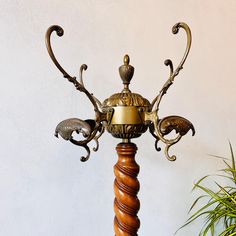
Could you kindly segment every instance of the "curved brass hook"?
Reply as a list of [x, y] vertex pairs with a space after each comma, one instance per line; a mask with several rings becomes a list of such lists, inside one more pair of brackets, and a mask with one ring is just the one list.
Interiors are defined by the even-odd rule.
[[154, 126], [158, 140], [160, 140], [164, 143], [166, 144], [165, 150], [165, 154], [166, 158], [170, 161], [174, 161], [176, 160], [176, 156], [174, 155], [170, 156], [168, 150], [169, 152], [169, 148], [173, 145], [180, 141], [180, 140], [182, 136], [179, 133], [176, 138], [172, 139], [167, 139], [161, 134], [160, 129], [158, 126], [159, 126], [156, 121], [154, 124]]
[[191, 46], [192, 39], [191, 35], [191, 31], [189, 27], [186, 23], [180, 22], [179, 22], [172, 27], [172, 32], [173, 34], [177, 34], [178, 33], [180, 28], [183, 28], [185, 31], [187, 35], [187, 44], [184, 55], [177, 68], [174, 70], [173, 64], [171, 60], [169, 59], [165, 60], [164, 64], [170, 67], [170, 75], [168, 79], [163, 86], [158, 95], [153, 101], [151, 105], [152, 105], [152, 110], [155, 104], [156, 104], [156, 106], [154, 110], [158, 111], [159, 110], [159, 106], [162, 98], [166, 93], [169, 88], [173, 83], [174, 82], [174, 78], [178, 75], [181, 69], [183, 69], [183, 65], [185, 62], [190, 50]]
[[80, 77], [80, 83], [84, 88], [83, 77], [83, 71], [87, 70], [87, 68], [88, 68], [86, 64], [82, 64], [80, 68], [79, 79]]
[[183, 69], [183, 65], [185, 62], [190, 50], [192, 40], [191, 31], [189, 27], [186, 23], [180, 22], [176, 24], [175, 24], [172, 29], [172, 33], [175, 34], [177, 34], [178, 33], [180, 28], [183, 28], [185, 31], [187, 35], [187, 44], [185, 52], [183, 57], [181, 61], [178, 66], [174, 72], [172, 76], [173, 78], [178, 75], [180, 70]]
[[46, 33], [45, 39], [46, 45], [49, 55], [56, 66], [61, 72], [65, 78], [71, 78], [71, 77], [62, 67], [57, 60], [54, 54], [51, 46], [51, 42], [50, 40], [52, 32], [55, 31], [59, 37], [62, 37], [64, 35], [64, 31], [60, 26], [56, 25], [51, 25], [53, 26], [49, 27]]
[[[99, 137], [101, 136], [104, 130], [101, 127], [102, 126], [100, 123], [100, 127], [96, 127], [98, 128], [95, 128], [93, 132], [84, 140], [77, 140], [73, 139], [73, 137], [70, 138], [70, 142], [78, 146], [81, 146], [86, 149], [87, 153], [87, 155], [85, 156], [83, 156], [79, 159], [83, 162], [87, 161], [89, 159], [90, 155], [90, 149], [87, 144], [91, 141], [93, 140], [95, 141], [97, 146], [94, 149], [93, 147], [93, 151], [97, 151], [99, 146], [98, 141]], [[100, 128], [102, 131], [102, 133], [100, 132], [98, 136], [96, 136], [96, 135], [99, 130]]]

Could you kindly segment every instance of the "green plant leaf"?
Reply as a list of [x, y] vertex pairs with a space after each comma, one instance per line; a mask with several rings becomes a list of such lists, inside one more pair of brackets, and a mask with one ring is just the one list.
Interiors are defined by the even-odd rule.
[[[194, 185], [192, 191], [198, 189], [204, 193], [196, 198], [190, 208], [189, 213], [193, 211], [198, 205], [202, 204], [202, 206], [197, 210], [186, 220], [185, 224], [178, 229], [176, 233], [181, 229], [186, 226], [190, 224], [194, 221], [200, 218], [204, 218], [205, 221], [198, 235], [201, 236], [206, 236], [210, 234], [213, 236], [231, 236], [236, 235], [236, 169], [236, 165], [232, 146], [229, 141], [230, 150], [230, 154], [231, 158], [229, 159], [223, 157], [212, 155], [210, 155], [221, 159], [225, 165], [225, 168], [219, 170], [225, 174], [207, 175], [198, 180]], [[206, 183], [202, 181], [211, 176], [219, 176], [225, 179], [232, 181], [233, 184], [222, 185], [215, 181], [214, 181], [216, 189], [206, 187]], [[207, 199], [207, 202], [202, 202], [201, 199]], [[221, 228], [221, 232], [216, 232], [220, 230]]]
[[203, 180], [209, 177], [209, 175], [207, 175], [201, 178], [201, 179], [196, 182], [198, 183], [195, 183], [193, 188], [192, 189], [193, 192]]

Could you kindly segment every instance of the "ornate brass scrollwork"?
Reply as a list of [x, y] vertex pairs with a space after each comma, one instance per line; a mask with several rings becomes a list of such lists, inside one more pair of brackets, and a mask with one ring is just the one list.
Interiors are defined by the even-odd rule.
[[176, 24], [172, 27], [172, 32], [173, 34], [177, 34], [178, 33], [180, 28], [183, 28], [185, 31], [187, 35], [187, 44], [185, 52], [183, 57], [177, 68], [174, 70], [173, 64], [171, 60], [169, 59], [165, 60], [164, 64], [170, 67], [170, 74], [168, 79], [165, 83], [157, 96], [153, 101], [151, 104], [152, 104], [152, 109], [156, 103], [155, 110], [159, 111], [159, 106], [163, 96], [164, 96], [169, 88], [173, 83], [174, 82], [174, 78], [178, 75], [181, 69], [183, 69], [183, 66], [186, 60], [190, 50], [191, 46], [192, 36], [191, 38], [191, 33], [190, 29], [186, 23], [181, 22]]
[[[170, 147], [179, 141], [183, 135], [185, 135], [191, 128], [194, 136], [195, 131], [193, 126], [191, 122], [184, 118], [177, 116], [172, 116], [166, 117], [160, 120], [158, 114], [160, 104], [163, 97], [167, 92], [167, 91], [174, 81], [174, 78], [178, 75], [184, 64], [189, 53], [191, 45], [191, 33], [190, 29], [187, 24], [181, 22], [174, 25], [172, 29], [172, 34], [177, 34], [180, 28], [184, 29], [187, 35], [187, 44], [185, 52], [183, 57], [178, 66], [175, 70], [172, 62], [170, 59], [165, 60], [164, 64], [170, 68], [170, 74], [168, 79], [163, 86], [156, 98], [151, 102], [152, 112], [146, 112], [146, 116], [145, 121], [147, 122], [151, 122], [150, 129], [151, 134], [156, 138], [155, 147], [157, 151], [161, 150], [157, 145], [159, 140], [166, 144], [165, 150], [165, 154], [168, 160], [173, 161], [177, 159], [175, 155], [170, 156], [168, 152]], [[173, 129], [176, 130], [177, 137], [173, 139], [168, 139], [163, 136], [168, 135]]]
[[[60, 38], [64, 33], [63, 29], [58, 25], [54, 25], [49, 28], [46, 33], [46, 44], [49, 55], [56, 66], [66, 79], [73, 84], [77, 90], [84, 93], [93, 105], [95, 113], [95, 120], [84, 120], [73, 118], [65, 120], [58, 124], [56, 131], [56, 136], [60, 135], [63, 138], [70, 141], [74, 144], [85, 148], [87, 152], [87, 156], [80, 159], [85, 162], [89, 157], [91, 151], [87, 144], [94, 139], [96, 146], [92, 149], [96, 152], [99, 146], [98, 141], [105, 129], [115, 137], [123, 139], [123, 142], [128, 142], [132, 139], [140, 136], [149, 128], [150, 133], [155, 137], [155, 149], [160, 152], [160, 147], [158, 147], [158, 141], [162, 141], [166, 145], [165, 150], [165, 154], [168, 160], [174, 161], [176, 159], [175, 155], [170, 156], [168, 152], [170, 147], [177, 142], [191, 129], [194, 135], [195, 131], [192, 123], [183, 117], [175, 116], [170, 116], [160, 119], [158, 113], [161, 101], [163, 97], [173, 83], [175, 78], [183, 67], [190, 50], [191, 44], [191, 32], [187, 24], [181, 22], [174, 25], [172, 29], [172, 34], [177, 34], [181, 28], [186, 32], [187, 38], [187, 45], [182, 59], [175, 70], [173, 64], [170, 59], [165, 60], [164, 64], [169, 67], [170, 71], [169, 77], [158, 94], [151, 103], [139, 94], [133, 93], [129, 90], [129, 85], [134, 73], [134, 67], [130, 63], [130, 59], [128, 55], [124, 55], [124, 64], [119, 67], [119, 73], [124, 85], [123, 89], [120, 93], [116, 93], [108, 98], [102, 103], [91, 93], [85, 87], [83, 77], [83, 72], [88, 68], [86, 64], [82, 64], [79, 71], [79, 79], [68, 74], [59, 63], [56, 58], [52, 49], [50, 40], [51, 34], [55, 31]], [[85, 140], [75, 140], [72, 135], [73, 132], [82, 133]], [[167, 135], [175, 129], [177, 136], [169, 139]]]
[[[68, 119], [63, 121], [59, 123], [56, 129], [55, 135], [58, 137], [58, 133], [66, 140], [70, 141], [74, 144], [85, 148], [87, 152], [87, 157], [81, 157], [81, 161], [87, 161], [90, 155], [90, 149], [87, 144], [93, 139], [96, 143], [96, 147], [92, 150], [97, 151], [99, 146], [98, 141], [99, 138], [104, 131], [104, 129], [101, 122], [105, 120], [105, 115], [100, 111], [101, 103], [98, 99], [85, 88], [83, 80], [83, 71], [87, 70], [87, 65], [83, 63], [80, 67], [79, 76], [79, 82], [76, 77], [73, 77], [68, 74], [59, 63], [56, 58], [52, 49], [51, 44], [51, 34], [55, 31], [59, 37], [63, 36], [64, 31], [61, 27], [57, 25], [53, 25], [47, 30], [45, 39], [48, 52], [52, 60], [56, 66], [66, 79], [70, 82], [74, 84], [75, 88], [81, 92], [85, 93], [88, 98], [91, 102], [94, 108], [95, 114], [95, 120], [85, 120], [85, 121], [75, 118]], [[78, 133], [82, 133], [85, 139], [80, 141], [73, 139], [72, 134], [74, 131]], [[99, 134], [96, 136], [97, 132]]]

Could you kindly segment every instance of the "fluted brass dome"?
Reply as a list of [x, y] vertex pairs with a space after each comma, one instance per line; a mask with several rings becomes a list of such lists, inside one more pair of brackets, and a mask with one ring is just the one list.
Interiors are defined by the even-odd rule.
[[130, 106], [143, 107], [148, 110], [149, 109], [151, 105], [149, 101], [140, 95], [136, 93], [126, 92], [120, 92], [122, 93], [118, 93], [114, 94], [104, 101], [102, 105], [104, 106], [102, 107], [106, 107], [123, 106]]

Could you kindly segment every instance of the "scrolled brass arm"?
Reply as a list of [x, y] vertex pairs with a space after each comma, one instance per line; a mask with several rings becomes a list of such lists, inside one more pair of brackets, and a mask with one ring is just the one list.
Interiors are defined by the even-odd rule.
[[[64, 32], [61, 26], [56, 25], [52, 25], [54, 26], [49, 27], [46, 33], [45, 39], [48, 52], [54, 64], [68, 81], [74, 84], [75, 88], [79, 91], [85, 93], [88, 98], [92, 104], [94, 108], [95, 114], [95, 119], [91, 124], [91, 120], [85, 120], [85, 121], [75, 118], [68, 119], [61, 122], [57, 126], [55, 135], [58, 137], [58, 133], [59, 135], [66, 140], [68, 140], [74, 144], [82, 147], [86, 149], [87, 155], [81, 157], [81, 161], [88, 161], [90, 154], [90, 149], [87, 144], [94, 139], [96, 146], [92, 149], [97, 152], [99, 145], [98, 140], [104, 131], [104, 127], [103, 126], [102, 121], [106, 121], [106, 114], [101, 111], [101, 102], [91, 93], [85, 88], [83, 80], [83, 72], [88, 68], [86, 64], [81, 64], [79, 72], [79, 80], [75, 77], [73, 77], [66, 72], [60, 64], [56, 58], [51, 45], [51, 34], [55, 31], [59, 37], [63, 36]], [[75, 140], [72, 136], [73, 131], [74, 132], [83, 134], [84, 138], [83, 140]]]
[[95, 110], [97, 121], [101, 117], [100, 114], [98, 106], [98, 99], [94, 99], [94, 97], [85, 87], [83, 81], [83, 71], [87, 70], [87, 66], [86, 64], [82, 64], [80, 68], [79, 77], [79, 81], [77, 81], [76, 77], [73, 77], [66, 72], [57, 60], [52, 49], [51, 44], [51, 34], [55, 31], [59, 37], [63, 36], [64, 32], [64, 31], [61, 26], [55, 25], [51, 25], [53, 26], [49, 27], [46, 33], [45, 39], [46, 45], [49, 55], [56, 66], [58, 68], [65, 78], [67, 78], [69, 82], [72, 82], [76, 88], [78, 90], [85, 93], [93, 105], [94, 107], [94, 112]]
[[[173, 161], [177, 159], [175, 155], [170, 156], [168, 152], [170, 147], [176, 143], [191, 129], [194, 135], [195, 131], [193, 126], [191, 122], [186, 119], [182, 117], [176, 116], [171, 116], [160, 119], [159, 118], [158, 114], [160, 103], [163, 97], [167, 92], [167, 91], [174, 81], [174, 79], [179, 73], [181, 69], [182, 69], [190, 50], [192, 38], [191, 37], [191, 33], [190, 29], [186, 23], [180, 22], [172, 26], [172, 34], [178, 34], [180, 27], [184, 29], [187, 35], [187, 45], [185, 50], [184, 55], [178, 66], [175, 70], [172, 61], [169, 59], [165, 60], [164, 64], [170, 68], [170, 74], [168, 79], [165, 83], [157, 96], [151, 104], [151, 112], [146, 112], [145, 117], [145, 121], [149, 122], [149, 129], [152, 135], [156, 138], [155, 147], [158, 152], [161, 149], [157, 146], [159, 139], [166, 145], [165, 150], [165, 154], [168, 160]], [[173, 130], [175, 130], [177, 135], [175, 138], [171, 139], [164, 137], [169, 134]]]
[[158, 95], [153, 101], [152, 104], [152, 108], [154, 108], [154, 106], [156, 103], [155, 110], [159, 110], [159, 106], [163, 96], [164, 96], [169, 88], [173, 83], [174, 82], [174, 78], [178, 75], [181, 69], [183, 69], [183, 66], [186, 60], [190, 50], [192, 40], [191, 31], [189, 27], [186, 23], [180, 22], [179, 22], [172, 27], [172, 32], [173, 34], [177, 34], [178, 33], [180, 28], [183, 28], [185, 31], [187, 35], [187, 43], [184, 55], [177, 68], [174, 71], [174, 67], [172, 61], [169, 59], [165, 60], [164, 64], [170, 67], [170, 75], [168, 79], [163, 86]]

